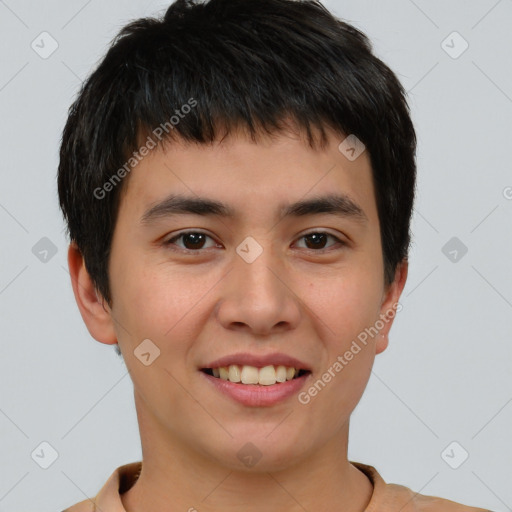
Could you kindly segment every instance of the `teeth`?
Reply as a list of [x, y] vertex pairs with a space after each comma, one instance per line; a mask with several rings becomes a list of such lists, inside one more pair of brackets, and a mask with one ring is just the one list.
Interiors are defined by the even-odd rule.
[[213, 375], [223, 380], [229, 380], [230, 382], [257, 385], [262, 385], [266, 386], [291, 380], [298, 374], [298, 370], [292, 367], [286, 367], [281, 365], [277, 366], [270, 365], [262, 368], [246, 365], [231, 365], [228, 367], [212, 368]]
[[293, 378], [295, 375], [295, 368], [287, 368], [286, 371], [286, 379], [289, 380], [293, 379]]
[[248, 366], [244, 366], [242, 367], [241, 376], [241, 380], [243, 384], [258, 384], [259, 382], [259, 372], [257, 368], [256, 367]]
[[237, 383], [241, 381], [241, 376], [239, 368], [237, 365], [231, 365], [229, 366], [228, 375], [229, 381]]
[[276, 372], [274, 366], [268, 366], [261, 368], [259, 371], [259, 384], [262, 385], [272, 385], [276, 383], [277, 381], [276, 376]]
[[279, 382], [285, 382], [286, 380], [287, 374], [286, 367], [281, 365], [276, 368], [276, 381]]

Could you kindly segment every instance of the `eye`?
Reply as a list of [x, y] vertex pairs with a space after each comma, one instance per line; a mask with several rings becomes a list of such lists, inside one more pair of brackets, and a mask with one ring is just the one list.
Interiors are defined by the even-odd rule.
[[167, 245], [174, 245], [176, 240], [183, 239], [185, 247], [178, 246], [179, 249], [193, 251], [197, 252], [198, 249], [203, 249], [205, 240], [207, 238], [213, 239], [208, 235], [202, 232], [194, 231], [186, 231], [188, 232], [183, 232], [167, 240], [164, 244]]
[[312, 232], [304, 235], [299, 239], [309, 240], [310, 246], [305, 249], [311, 249], [318, 252], [325, 249], [324, 245], [326, 241], [329, 237], [333, 239], [341, 245], [343, 246], [347, 244], [329, 232], [320, 232]]
[[[186, 231], [178, 234], [163, 243], [167, 246], [176, 245], [179, 250], [191, 252], [199, 252], [199, 250], [207, 248], [205, 244], [206, 239], [210, 238], [213, 242], [213, 238], [205, 233], [197, 231]], [[305, 248], [316, 252], [320, 252], [325, 249], [325, 243], [329, 237], [342, 246], [347, 244], [329, 232], [318, 231], [305, 234], [300, 237], [299, 240], [307, 240]], [[182, 238], [184, 246], [183, 247], [176, 244], [176, 241], [180, 240]]]

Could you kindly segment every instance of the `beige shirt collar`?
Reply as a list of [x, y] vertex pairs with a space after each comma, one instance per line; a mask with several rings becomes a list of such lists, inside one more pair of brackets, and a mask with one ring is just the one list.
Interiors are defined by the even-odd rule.
[[[492, 512], [484, 509], [470, 507], [444, 499], [431, 496], [423, 496], [401, 485], [391, 484], [386, 483], [376, 469], [372, 466], [357, 462], [348, 461], [354, 466], [365, 474], [373, 484], [373, 493], [365, 512]], [[134, 462], [118, 467], [111, 475], [94, 499], [85, 500], [67, 509], [62, 512], [127, 512], [123, 506], [120, 495], [133, 486], [140, 474], [142, 462]]]

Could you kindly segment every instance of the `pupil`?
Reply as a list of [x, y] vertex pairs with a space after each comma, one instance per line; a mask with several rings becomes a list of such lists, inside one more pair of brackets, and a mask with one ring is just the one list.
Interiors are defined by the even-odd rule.
[[[322, 245], [322, 242], [326, 242], [325, 241], [326, 234], [316, 233], [315, 234], [311, 234], [306, 236], [307, 241], [308, 240], [313, 240], [313, 246], [317, 248], [318, 247]], [[322, 240], [319, 239], [322, 238]]]
[[184, 235], [185, 238], [185, 245], [187, 245], [186, 240], [192, 240], [192, 243], [193, 247], [191, 248], [198, 248], [197, 244], [201, 245], [201, 242], [204, 242], [204, 239], [200, 241], [200, 238], [205, 236], [201, 233], [190, 233], [192, 234], [188, 234]]

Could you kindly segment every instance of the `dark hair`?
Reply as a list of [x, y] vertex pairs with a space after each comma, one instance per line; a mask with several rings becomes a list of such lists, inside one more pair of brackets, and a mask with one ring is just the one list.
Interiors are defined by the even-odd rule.
[[121, 180], [137, 162], [134, 155], [143, 140], [155, 139], [167, 143], [176, 137], [200, 143], [213, 142], [222, 126], [227, 133], [238, 128], [246, 129], [254, 141], [260, 133], [281, 132], [288, 118], [305, 131], [310, 147], [317, 147], [313, 129], [319, 129], [321, 148], [327, 143], [324, 125], [343, 135], [353, 134], [365, 144], [370, 157], [380, 225], [386, 284], [393, 282], [397, 265], [408, 256], [410, 237], [409, 227], [415, 191], [416, 171], [415, 157], [416, 138], [403, 88], [394, 73], [373, 54], [370, 42], [362, 32], [335, 17], [317, 0], [212, 0], [199, 4], [189, 0], [176, 0], [161, 18], [146, 18], [133, 21], [122, 29], [112, 42], [106, 56], [83, 84], [76, 100], [70, 108], [61, 143], [58, 173], [58, 193], [70, 239], [77, 244], [94, 285], [108, 303], [112, 304], [108, 275], [109, 254], [122, 190], [127, 180]]

